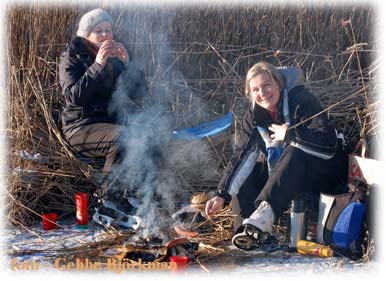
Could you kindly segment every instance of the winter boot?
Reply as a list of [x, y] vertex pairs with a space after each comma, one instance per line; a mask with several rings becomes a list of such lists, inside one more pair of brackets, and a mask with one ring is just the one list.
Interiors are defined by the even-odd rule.
[[243, 220], [243, 224], [239, 229], [237, 234], [232, 238], [232, 243], [238, 248], [243, 250], [250, 251], [256, 249], [260, 247], [264, 244], [270, 244], [275, 239], [272, 235], [272, 228], [275, 218], [273, 211], [269, 203], [265, 201], [262, 201], [259, 206], [253, 214], [248, 218]]

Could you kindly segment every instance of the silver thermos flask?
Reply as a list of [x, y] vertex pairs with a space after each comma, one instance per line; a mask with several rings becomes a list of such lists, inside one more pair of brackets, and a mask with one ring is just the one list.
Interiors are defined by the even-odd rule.
[[292, 200], [291, 203], [290, 222], [289, 245], [289, 249], [292, 251], [296, 250], [297, 242], [300, 240], [305, 240], [306, 236], [305, 215], [305, 211], [304, 204], [303, 200]]

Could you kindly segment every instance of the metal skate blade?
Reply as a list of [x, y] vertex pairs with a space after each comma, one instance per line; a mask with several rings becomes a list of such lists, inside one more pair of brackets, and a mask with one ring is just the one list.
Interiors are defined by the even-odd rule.
[[115, 221], [115, 224], [126, 228], [130, 228], [136, 230], [138, 229], [141, 223], [141, 218], [136, 216], [126, 216], [126, 217], [119, 220]]
[[257, 248], [256, 242], [249, 236], [244, 233], [246, 232], [242, 232], [232, 238], [232, 243], [238, 248], [244, 250], [249, 251], [253, 250]]
[[97, 209], [93, 216], [93, 221], [94, 221], [99, 224], [105, 227], [111, 227], [114, 221], [115, 220], [110, 217], [106, 216], [99, 213]]

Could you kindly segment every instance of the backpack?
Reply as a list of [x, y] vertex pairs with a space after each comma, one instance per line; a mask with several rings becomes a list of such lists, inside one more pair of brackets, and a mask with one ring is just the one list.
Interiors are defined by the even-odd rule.
[[348, 183], [348, 188], [349, 192], [341, 194], [335, 195], [321, 193], [319, 203], [319, 212], [317, 228], [317, 235], [316, 239], [318, 243], [330, 246], [336, 254], [355, 260], [361, 258], [367, 249], [365, 241], [369, 227], [370, 217], [369, 213], [370, 209], [370, 204], [369, 189], [366, 183], [356, 180], [354, 180]]

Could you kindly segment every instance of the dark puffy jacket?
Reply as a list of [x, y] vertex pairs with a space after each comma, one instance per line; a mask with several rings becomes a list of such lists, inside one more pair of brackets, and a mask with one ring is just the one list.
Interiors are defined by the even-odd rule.
[[[125, 63], [116, 58], [110, 58], [104, 68], [95, 62], [95, 57], [87, 46], [88, 42], [85, 38], [77, 37], [67, 46], [60, 59], [59, 73], [60, 83], [62, 87], [62, 92], [65, 98], [65, 105], [61, 115], [62, 125], [62, 130], [66, 138], [70, 137], [80, 128], [85, 125], [104, 122], [111, 123], [115, 123], [116, 119], [113, 113], [109, 113], [108, 109], [112, 94], [116, 88], [117, 77], [126, 69]], [[137, 75], [141, 81], [137, 84], [142, 87], [146, 84], [143, 73], [137, 70], [142, 75]], [[130, 67], [131, 71], [134, 68]]]
[[[218, 186], [217, 194], [229, 202], [232, 196], [235, 196], [246, 179], [252, 171], [261, 153], [267, 155], [265, 143], [258, 131], [256, 127], [259, 126], [268, 130], [268, 126], [274, 123], [279, 124], [285, 123], [283, 112], [283, 95], [282, 93], [277, 110], [278, 122], [275, 122], [268, 111], [257, 105], [253, 108], [250, 106], [243, 119], [243, 121], [238, 144]], [[328, 118], [327, 113], [323, 113], [291, 130], [287, 130], [285, 142], [289, 145], [294, 146], [310, 154], [323, 159], [329, 159], [333, 157], [335, 153], [337, 145], [337, 139], [335, 130]], [[280, 70], [286, 81], [286, 86], [288, 93], [288, 102], [291, 125], [297, 124], [316, 114], [321, 112], [323, 109], [318, 99], [304, 87], [302, 72], [296, 68]]]

